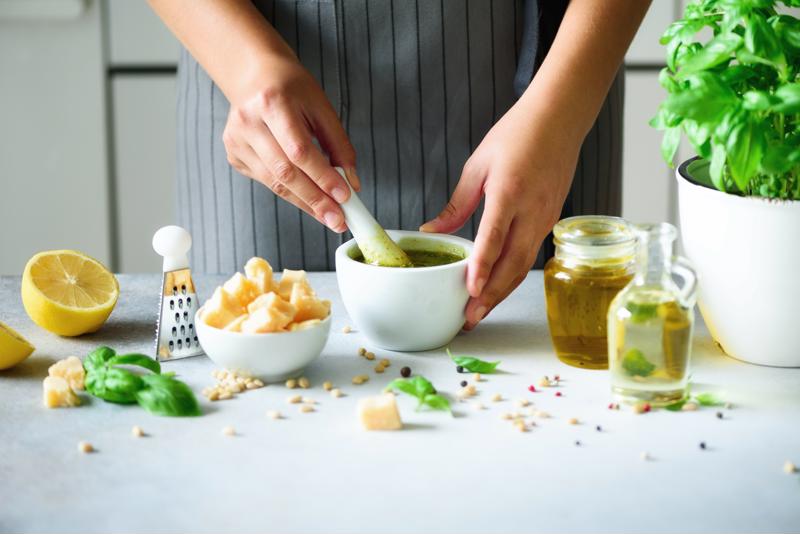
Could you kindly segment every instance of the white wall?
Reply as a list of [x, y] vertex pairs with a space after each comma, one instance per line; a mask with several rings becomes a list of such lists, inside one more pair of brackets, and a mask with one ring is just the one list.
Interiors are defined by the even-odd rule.
[[105, 262], [110, 260], [110, 239], [105, 124], [104, 74], [99, 5], [95, 2], [44, 2], [29, 0], [28, 4], [10, 3], [0, 8], [0, 274], [20, 274], [28, 258], [36, 252], [53, 248], [72, 248], [81, 250]]

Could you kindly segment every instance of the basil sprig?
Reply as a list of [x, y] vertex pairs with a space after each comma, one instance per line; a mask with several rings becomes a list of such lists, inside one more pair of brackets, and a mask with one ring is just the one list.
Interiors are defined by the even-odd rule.
[[448, 347], [446, 351], [451, 360], [458, 365], [471, 372], [486, 374], [494, 373], [497, 367], [501, 362], [499, 361], [489, 362], [470, 356], [454, 356]]
[[443, 396], [438, 394], [432, 383], [422, 376], [417, 375], [411, 378], [399, 378], [394, 380], [387, 385], [386, 389], [398, 391], [409, 395], [418, 399], [417, 411], [424, 406], [435, 410], [450, 411], [450, 402]]
[[[106, 401], [122, 404], [138, 404], [151, 413], [164, 416], [192, 416], [201, 414], [197, 400], [189, 387], [184, 383], [172, 378], [172, 374], [161, 374], [160, 364], [155, 360], [143, 354], [133, 354], [116, 355], [115, 351], [108, 347], [99, 347], [86, 357], [83, 364], [86, 373], [85, 382], [86, 390], [91, 394]], [[140, 367], [151, 372], [140, 375], [118, 366], [129, 365]]]

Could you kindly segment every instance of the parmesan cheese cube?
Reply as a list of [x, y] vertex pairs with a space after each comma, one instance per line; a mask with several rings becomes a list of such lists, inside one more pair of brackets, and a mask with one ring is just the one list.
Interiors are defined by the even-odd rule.
[[222, 287], [217, 287], [211, 298], [203, 307], [203, 311], [202, 320], [210, 326], [222, 329], [235, 320], [235, 319], [246, 312], [239, 302], [238, 298], [231, 295]]
[[294, 284], [299, 283], [307, 287], [309, 294], [313, 295], [313, 291], [308, 283], [306, 272], [302, 270], [296, 270], [284, 269], [281, 279], [278, 283], [276, 292], [285, 300], [289, 300], [293, 289]]
[[80, 406], [80, 400], [70, 387], [68, 382], [63, 378], [56, 376], [49, 376], [44, 379], [43, 386], [43, 401], [45, 406], [49, 408], [68, 407]]
[[260, 293], [256, 284], [248, 279], [242, 274], [237, 272], [227, 281], [222, 286], [225, 291], [238, 301], [239, 307], [244, 308], [257, 297]]
[[301, 322], [314, 319], [323, 319], [327, 317], [330, 312], [331, 303], [327, 300], [319, 300], [305, 283], [294, 283], [290, 296], [290, 303], [294, 306], [296, 310], [294, 318], [294, 322]]
[[295, 308], [288, 302], [281, 298], [274, 291], [260, 296], [251, 303], [248, 307], [250, 315], [241, 325], [241, 331], [248, 333], [257, 333], [276, 332], [283, 329], [292, 322], [295, 312]]
[[358, 401], [358, 413], [362, 426], [367, 430], [397, 430], [402, 428], [402, 424], [397, 407], [394, 394], [387, 393], [376, 396], [363, 398]]
[[67, 382], [72, 390], [84, 390], [84, 384], [85, 372], [81, 360], [76, 356], [72, 356], [58, 361], [49, 367], [48, 372], [48, 376], [64, 378]]
[[244, 268], [246, 276], [256, 287], [259, 293], [263, 294], [274, 290], [273, 275], [273, 269], [267, 261], [258, 257], [254, 257], [247, 262]]

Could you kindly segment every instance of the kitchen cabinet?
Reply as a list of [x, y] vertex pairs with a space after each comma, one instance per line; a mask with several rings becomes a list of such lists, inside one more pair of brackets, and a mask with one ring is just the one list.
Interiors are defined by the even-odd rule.
[[174, 66], [177, 60], [179, 51], [179, 43], [144, 0], [105, 0], [107, 9], [109, 56], [109, 63], [114, 67], [126, 65], [146, 68], [156, 66]]
[[115, 201], [114, 208], [116, 213], [117, 229], [118, 270], [124, 272], [160, 272], [161, 262], [150, 246], [153, 234], [159, 227], [175, 223], [175, 80], [173, 75], [149, 75], [145, 76], [116, 76], [112, 79]]

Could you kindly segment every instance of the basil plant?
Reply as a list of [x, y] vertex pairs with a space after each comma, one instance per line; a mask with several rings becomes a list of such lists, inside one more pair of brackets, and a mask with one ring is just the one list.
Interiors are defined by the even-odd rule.
[[710, 160], [709, 173], [714, 186], [723, 192], [771, 198], [800, 200], [800, 20], [788, 14], [786, 7], [800, 7], [800, 0], [700, 0], [686, 6], [683, 17], [670, 25], [659, 42], [667, 46], [666, 67], [660, 72], [659, 81], [669, 94], [649, 124], [664, 131], [661, 154], [671, 166], [683, 132], [700, 157]]

